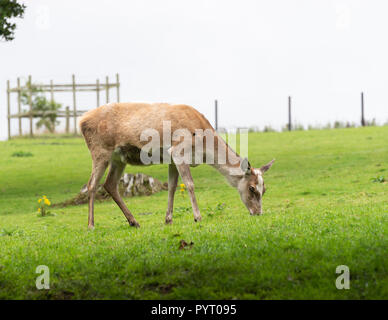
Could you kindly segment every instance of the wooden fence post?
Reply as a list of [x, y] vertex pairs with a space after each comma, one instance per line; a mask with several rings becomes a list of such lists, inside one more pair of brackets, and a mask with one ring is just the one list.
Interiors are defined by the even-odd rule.
[[[120, 83], [119, 74], [116, 72], [116, 82], [109, 83], [109, 76], [106, 76], [106, 81], [105, 86], [98, 78], [95, 83], [90, 83], [76, 84], [75, 75], [72, 73], [72, 83], [59, 84], [55, 84], [53, 80], [50, 80], [49, 84], [44, 84], [34, 85], [32, 82], [32, 76], [28, 75], [28, 79], [23, 85], [19, 77], [17, 79], [17, 87], [11, 88], [9, 79], [7, 82], [7, 112], [8, 134], [8, 138], [11, 138], [11, 128], [12, 118], [18, 118], [18, 129], [19, 135], [23, 135], [23, 118], [29, 118], [29, 134], [32, 138], [34, 135], [34, 118], [42, 116], [46, 113], [34, 109], [34, 98], [38, 92], [49, 93], [50, 95], [50, 103], [55, 103], [54, 96], [56, 92], [72, 92], [73, 98], [73, 111], [68, 105], [65, 112], [59, 110], [56, 116], [59, 118], [66, 118], [66, 132], [69, 133], [73, 130], [70, 128], [71, 117], [73, 117], [74, 131], [74, 135], [78, 135], [77, 120], [78, 116], [76, 94], [77, 91], [85, 91], [96, 92], [97, 96], [97, 107], [100, 106], [101, 100], [101, 91], [105, 89], [106, 93], [106, 103], [110, 103], [110, 89], [116, 87], [116, 93], [117, 101], [120, 102]], [[17, 97], [18, 113], [11, 114], [11, 100], [12, 92], [17, 93]], [[29, 108], [25, 113], [22, 109], [22, 101], [24, 104], [24, 97], [27, 101], [26, 104]], [[51, 110], [48, 114], [52, 114]]]
[[109, 103], [109, 79], [107, 75], [106, 78], [106, 103]]
[[216, 98], [215, 103], [215, 130], [218, 131], [218, 102]]
[[100, 88], [99, 79], [97, 79], [96, 82], [96, 86], [97, 102], [97, 107], [101, 106], [100, 105]]
[[361, 125], [364, 126], [366, 125], [365, 121], [364, 112], [364, 94], [365, 93], [361, 92]]
[[72, 77], [72, 81], [73, 95], [73, 115], [74, 131], [74, 135], [78, 134], [77, 133], [77, 115], [76, 98], [76, 89], [75, 76], [73, 73]]
[[68, 106], [66, 106], [66, 134], [69, 134], [70, 130], [70, 107]]
[[18, 103], [18, 122], [19, 136], [23, 135], [22, 134], [22, 125], [21, 108], [21, 90], [20, 83], [20, 79], [18, 76], [17, 81], [18, 95], [17, 99]]
[[116, 80], [117, 96], [117, 102], [120, 102], [120, 84], [119, 79], [119, 75], [117, 72], [116, 76]]
[[12, 139], [11, 138], [11, 120], [10, 115], [11, 117], [10, 104], [10, 82], [11, 81], [7, 80], [7, 112], [8, 130], [8, 140]]
[[54, 98], [53, 85], [53, 80], [50, 80], [50, 96], [51, 102], [54, 102]]
[[33, 117], [32, 100], [32, 78], [30, 74], [28, 77], [28, 83], [29, 91], [28, 95], [29, 107], [29, 114], [30, 132], [30, 136], [33, 137]]
[[[54, 101], [54, 97], [53, 86], [53, 80], [50, 80], [50, 101], [53, 105]], [[55, 132], [55, 122], [54, 120], [53, 126], [54, 134]]]
[[292, 126], [291, 111], [291, 96], [289, 96], [288, 99], [288, 130], [290, 131], [292, 130]]

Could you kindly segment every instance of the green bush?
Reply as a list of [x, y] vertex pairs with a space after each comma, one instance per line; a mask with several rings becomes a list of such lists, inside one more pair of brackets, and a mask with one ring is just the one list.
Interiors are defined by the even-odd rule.
[[[55, 126], [59, 124], [59, 121], [57, 121], [57, 112], [62, 106], [61, 104], [56, 102], [53, 100], [49, 100], [45, 97], [44, 93], [40, 90], [38, 85], [32, 84], [29, 81], [26, 85], [27, 89], [21, 92], [21, 103], [24, 105], [29, 106], [29, 93], [31, 90], [31, 100], [32, 110], [33, 114], [37, 114], [40, 115], [40, 118], [36, 125], [37, 128], [45, 127], [50, 133], [55, 133]], [[24, 112], [28, 112], [26, 109]]]
[[12, 155], [12, 157], [31, 157], [34, 155], [30, 152], [18, 151], [16, 153], [15, 151]]

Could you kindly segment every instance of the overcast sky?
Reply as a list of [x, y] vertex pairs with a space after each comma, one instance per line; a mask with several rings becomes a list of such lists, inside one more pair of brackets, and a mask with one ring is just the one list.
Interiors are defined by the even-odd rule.
[[[90, 82], [120, 73], [121, 83], [121, 101], [155, 101], [192, 104], [214, 122], [214, 98], [219, 100], [219, 125], [225, 127], [272, 126], [278, 128], [287, 122], [287, 96], [293, 96], [293, 120], [303, 124], [323, 124], [337, 120], [360, 122], [360, 91], [365, 91], [366, 117], [382, 123], [388, 121], [388, 0], [274, 0], [270, 1], [248, 0], [231, 1], [219, 0], [109, 0], [32, 0], [26, 1], [27, 9], [24, 19], [18, 21], [15, 41], [0, 43], [0, 139], [6, 138], [6, 80], [10, 79], [13, 87], [18, 76], [24, 79], [30, 74], [36, 82], [70, 82], [72, 72], [81, 82]], [[90, 93], [80, 96], [79, 109], [90, 109], [96, 106], [95, 94]], [[58, 101], [71, 106], [71, 94], [55, 96]], [[12, 132], [17, 132], [15, 119]]]

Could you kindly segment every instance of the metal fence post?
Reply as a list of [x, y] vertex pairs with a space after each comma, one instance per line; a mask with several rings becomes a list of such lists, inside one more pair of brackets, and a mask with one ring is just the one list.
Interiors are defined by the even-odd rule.
[[365, 93], [361, 92], [361, 125], [364, 126], [366, 125], [365, 121], [364, 112], [364, 94]]
[[291, 96], [289, 96], [288, 99], [288, 130], [291, 131], [292, 129], [291, 111]]

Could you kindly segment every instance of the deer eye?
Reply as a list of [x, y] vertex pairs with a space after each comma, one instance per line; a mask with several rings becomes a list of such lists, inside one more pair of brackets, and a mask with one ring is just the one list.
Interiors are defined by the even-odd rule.
[[256, 189], [255, 187], [251, 185], [250, 187], [249, 185], [249, 188], [250, 192], [254, 193]]

